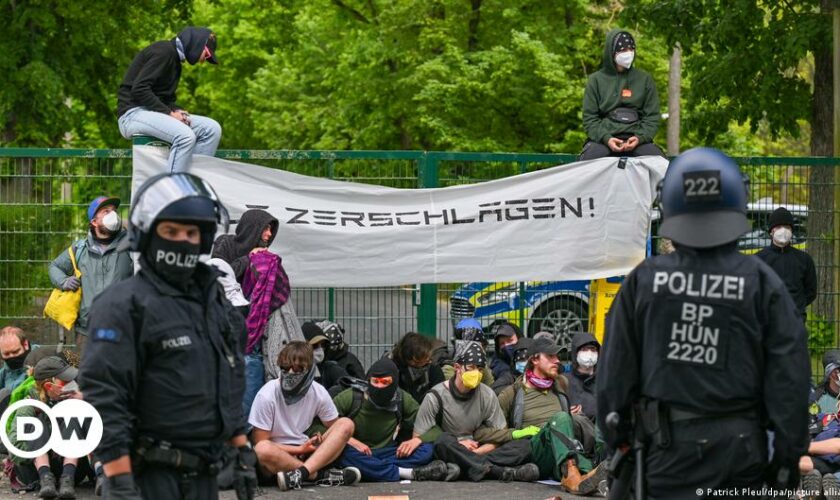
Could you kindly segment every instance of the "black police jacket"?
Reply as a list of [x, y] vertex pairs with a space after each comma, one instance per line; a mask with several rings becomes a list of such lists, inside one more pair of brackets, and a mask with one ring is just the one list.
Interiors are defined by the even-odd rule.
[[806, 307], [815, 300], [817, 293], [817, 276], [814, 262], [810, 255], [805, 252], [790, 246], [781, 248], [771, 244], [760, 251], [755, 255], [765, 262], [779, 275], [793, 299], [797, 309], [804, 319]]
[[759, 419], [775, 432], [775, 460], [782, 464], [795, 464], [807, 450], [809, 367], [806, 332], [793, 303], [781, 280], [763, 261], [741, 254], [733, 244], [702, 251], [682, 248], [671, 254], [649, 258], [635, 268], [625, 280], [608, 316], [605, 339], [597, 369], [598, 424], [605, 432], [609, 444], [614, 447], [629, 440], [629, 428], [615, 433], [607, 430], [606, 415], [618, 411], [622, 422], [629, 422], [632, 405], [641, 397], [658, 400], [673, 408], [705, 415], [720, 416], [734, 413], [757, 414]]
[[247, 334], [242, 316], [227, 300], [218, 282], [216, 270], [199, 263], [188, 292], [180, 291], [159, 278], [152, 270], [144, 269], [131, 278], [115, 284], [95, 299], [90, 316], [90, 336], [82, 359], [79, 384], [85, 399], [100, 412], [105, 430], [96, 453], [100, 460], [107, 462], [129, 453], [138, 437], [169, 441], [173, 447], [191, 451], [207, 458], [214, 458], [224, 441], [245, 431], [245, 420], [241, 411], [244, 391], [244, 347]]

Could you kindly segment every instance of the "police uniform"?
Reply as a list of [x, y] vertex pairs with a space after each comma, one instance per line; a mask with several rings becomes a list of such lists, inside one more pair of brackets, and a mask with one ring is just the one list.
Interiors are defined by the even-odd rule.
[[[598, 371], [598, 422], [613, 449], [632, 441], [630, 423], [634, 409], [645, 447], [645, 498], [695, 498], [709, 496], [709, 489], [732, 487], [760, 489], [768, 477], [772, 486], [796, 485], [799, 457], [807, 451], [807, 407], [809, 368], [806, 334], [791, 298], [778, 276], [764, 262], [737, 252], [735, 240], [746, 230], [746, 191], [736, 163], [718, 151], [698, 147], [673, 160], [662, 185], [663, 234], [676, 242], [677, 252], [647, 259], [627, 276], [609, 314], [607, 332]], [[768, 468], [767, 429], [774, 431], [773, 457]], [[607, 416], [617, 412], [623, 425], [611, 429]], [[698, 182], [706, 185], [694, 199]]]
[[[105, 430], [95, 456], [105, 464], [128, 454], [131, 458], [134, 481], [145, 499], [218, 498], [216, 474], [224, 443], [235, 435], [244, 435], [246, 426], [241, 404], [244, 391], [244, 345], [247, 335], [243, 318], [227, 300], [217, 280], [218, 271], [199, 262], [184, 286], [177, 286], [159, 274], [147, 256], [142, 256], [142, 269], [132, 278], [115, 284], [95, 300], [91, 314], [90, 342], [82, 360], [80, 385], [85, 397], [101, 414]], [[187, 174], [176, 174], [178, 188], [188, 191], [178, 196], [197, 198], [200, 194], [183, 187], [185, 179], [198, 184], [203, 181]], [[135, 242], [149, 236], [136, 233], [138, 221], [133, 219]], [[120, 498], [136, 498], [130, 484], [128, 495], [113, 495]], [[202, 253], [210, 253], [202, 234]], [[155, 226], [146, 220], [147, 232]], [[142, 255], [143, 244], [134, 243]]]

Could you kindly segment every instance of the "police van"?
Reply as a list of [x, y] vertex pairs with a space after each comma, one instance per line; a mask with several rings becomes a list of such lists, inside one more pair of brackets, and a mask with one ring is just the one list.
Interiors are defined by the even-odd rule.
[[[568, 348], [575, 333], [589, 330], [590, 281], [542, 281], [518, 283], [510, 282], [482, 282], [468, 283], [459, 287], [450, 298], [450, 318], [454, 324], [465, 318], [477, 318], [485, 326], [495, 320], [503, 319], [522, 326], [528, 337], [540, 331], [548, 331], [553, 333], [559, 346]], [[745, 253], [752, 254], [769, 245], [771, 240], [767, 226], [770, 215], [776, 208], [785, 207], [793, 214], [794, 221], [792, 245], [803, 250], [805, 246], [808, 207], [804, 205], [774, 203], [771, 198], [763, 198], [748, 205], [747, 216], [753, 228], [738, 241], [738, 249]], [[659, 216], [658, 210], [653, 213], [652, 234], [657, 235]], [[651, 239], [650, 253], [658, 253], [659, 238], [655, 236]]]

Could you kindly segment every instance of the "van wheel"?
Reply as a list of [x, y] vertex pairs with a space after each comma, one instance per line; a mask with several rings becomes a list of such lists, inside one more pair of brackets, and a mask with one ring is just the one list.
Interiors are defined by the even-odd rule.
[[556, 343], [563, 348], [570, 349], [573, 334], [580, 332], [588, 331], [588, 308], [587, 304], [574, 297], [555, 297], [541, 305], [529, 319], [528, 336], [533, 337], [537, 332], [547, 331], [553, 334]]

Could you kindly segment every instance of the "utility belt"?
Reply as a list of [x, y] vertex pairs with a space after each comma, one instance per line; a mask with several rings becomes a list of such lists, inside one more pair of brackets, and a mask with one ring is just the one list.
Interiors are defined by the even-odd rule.
[[216, 476], [220, 469], [218, 462], [211, 462], [196, 454], [172, 447], [168, 441], [157, 441], [150, 438], [138, 438], [132, 456], [132, 466], [139, 471], [146, 467], [158, 467], [170, 469], [189, 475], [208, 475]]
[[723, 414], [713, 414], [693, 412], [672, 407], [658, 400], [644, 399], [637, 404], [637, 421], [641, 428], [643, 434], [648, 442], [661, 448], [669, 448], [671, 443], [671, 424], [679, 422], [694, 420], [707, 420], [738, 419], [759, 421], [759, 413], [755, 410], [748, 410]]

